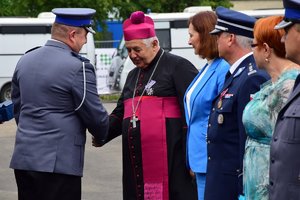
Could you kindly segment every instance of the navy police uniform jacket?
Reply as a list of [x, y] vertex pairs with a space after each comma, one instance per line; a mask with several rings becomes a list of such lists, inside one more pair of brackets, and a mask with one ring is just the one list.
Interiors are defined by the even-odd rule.
[[244, 150], [246, 135], [242, 120], [242, 114], [245, 106], [250, 100], [250, 96], [255, 93], [260, 89], [260, 85], [266, 81], [269, 77], [265, 72], [257, 69], [253, 55], [246, 57], [233, 73], [225, 81], [223, 88], [217, 98], [214, 100], [209, 120], [207, 138], [207, 154], [208, 158], [206, 183], [205, 190], [205, 200], [233, 200], [238, 199], [238, 195], [242, 194], [242, 169]]
[[270, 174], [269, 199], [272, 200], [300, 200], [300, 161], [299, 157], [300, 153], [300, 83], [300, 76], [298, 76], [296, 81], [294, 90], [291, 95], [286, 104], [279, 113], [273, 136], [271, 143], [270, 158]]
[[[26, 53], [19, 61], [14, 72], [12, 83], [12, 99], [14, 103], [14, 114], [17, 125], [17, 129], [15, 147], [10, 165], [13, 169], [37, 171], [82, 176], [83, 172], [84, 154], [84, 150], [86, 139], [86, 128], [95, 137], [96, 141], [100, 142], [105, 139], [108, 131], [108, 114], [100, 101], [96, 86], [96, 78], [93, 65], [86, 59], [75, 53], [65, 44], [61, 42], [53, 40], [49, 40], [44, 46]], [[84, 81], [86, 84], [86, 92], [84, 97]], [[80, 108], [78, 108], [81, 103], [83, 98], [85, 98]], [[83, 61], [85, 64], [85, 70], [83, 70]], [[82, 78], [85, 73], [86, 81]]]

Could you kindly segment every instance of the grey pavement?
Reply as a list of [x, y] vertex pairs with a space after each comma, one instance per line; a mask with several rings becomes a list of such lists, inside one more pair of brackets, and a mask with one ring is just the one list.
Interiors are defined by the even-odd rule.
[[[122, 163], [121, 136], [115, 139], [101, 148], [96, 148], [91, 145], [91, 135], [87, 133], [87, 138], [85, 156], [84, 174], [82, 181], [82, 200], [122, 200], [122, 171], [121, 167]], [[9, 168], [9, 164], [12, 154], [14, 145], [16, 128], [14, 120], [10, 121], [0, 125], [0, 200], [17, 200], [17, 190], [13, 170]], [[104, 105], [109, 113], [115, 107], [116, 103], [105, 103]]]

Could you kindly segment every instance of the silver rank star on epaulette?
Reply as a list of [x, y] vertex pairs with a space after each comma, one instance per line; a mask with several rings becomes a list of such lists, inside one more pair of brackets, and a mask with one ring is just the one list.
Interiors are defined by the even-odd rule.
[[255, 69], [253, 69], [252, 63], [249, 63], [249, 70], [248, 75], [249, 75], [253, 74], [257, 72]]

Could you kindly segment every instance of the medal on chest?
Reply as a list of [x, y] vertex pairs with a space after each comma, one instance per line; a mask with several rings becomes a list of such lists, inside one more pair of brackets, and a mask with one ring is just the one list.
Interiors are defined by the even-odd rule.
[[219, 125], [220, 123], [220, 125], [223, 124], [224, 120], [224, 118], [223, 114], [219, 114], [217, 120]]
[[[228, 88], [223, 91], [222, 92], [220, 95], [219, 99], [217, 103], [217, 108], [221, 110], [222, 110], [224, 96], [225, 96], [228, 90]], [[217, 120], [220, 125], [224, 123], [224, 116], [223, 114], [219, 114]]]
[[217, 103], [217, 108], [220, 109], [221, 109], [223, 105], [223, 101], [224, 97], [226, 94], [228, 90], [228, 88], [223, 91], [222, 92], [220, 95], [219, 99]]

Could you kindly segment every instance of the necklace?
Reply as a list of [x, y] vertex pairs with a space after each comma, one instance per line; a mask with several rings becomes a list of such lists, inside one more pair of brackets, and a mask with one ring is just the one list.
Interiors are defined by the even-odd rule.
[[155, 65], [154, 69], [149, 78], [147, 83], [144, 88], [137, 102], [136, 107], [134, 104], [134, 98], [136, 93], [137, 83], [138, 85], [138, 80], [140, 75], [141, 69], [139, 69], [138, 75], [136, 81], [133, 93], [132, 102], [132, 119], [129, 121], [132, 123], [132, 127], [135, 128], [136, 128], [136, 122], [139, 120], [137, 116], [136, 117], [136, 112], [140, 103], [141, 99], [145, 92], [147, 87], [150, 82], [159, 63], [161, 58], [164, 53], [164, 50], [162, 50], [162, 52], [158, 60]]

